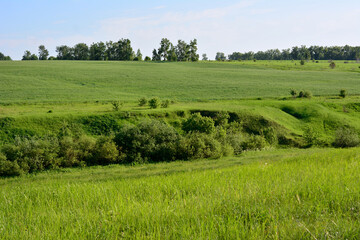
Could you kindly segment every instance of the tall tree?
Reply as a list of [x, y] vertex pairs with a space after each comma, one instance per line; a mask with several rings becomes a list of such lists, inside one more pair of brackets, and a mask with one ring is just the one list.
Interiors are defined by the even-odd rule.
[[226, 59], [225, 54], [222, 52], [217, 52], [215, 58], [216, 61], [225, 61]]
[[22, 56], [22, 60], [31, 60], [31, 55], [32, 55], [30, 51], [28, 50], [27, 49], [24, 53], [23, 58]]
[[46, 60], [48, 59], [49, 53], [47, 49], [46, 49], [44, 45], [40, 45], [38, 49], [38, 52], [39, 60]]
[[176, 50], [177, 60], [180, 61], [189, 61], [190, 59], [190, 47], [186, 42], [182, 40], [178, 40], [178, 44], [176, 46]]
[[202, 55], [202, 60], [204, 61], [208, 61], [208, 58], [206, 53], [205, 53], [203, 54]]
[[156, 49], [154, 49], [152, 53], [152, 61], [161, 61], [161, 58]]
[[158, 55], [160, 56], [160, 60], [167, 61], [169, 60], [169, 52], [172, 47], [173, 47], [172, 43], [166, 38], [162, 38], [161, 43], [160, 41], [160, 46], [158, 50]]
[[141, 49], [138, 49], [136, 54], [136, 58], [135, 56], [134, 61], [136, 59], [138, 61], [142, 61], [142, 54], [140, 50]]
[[84, 43], [79, 43], [74, 46], [74, 59], [77, 60], [89, 60], [89, 47]]
[[117, 42], [116, 49], [116, 56], [117, 60], [119, 60], [128, 61], [133, 60], [135, 54], [131, 46], [131, 41], [128, 39], [121, 39]]
[[73, 53], [74, 49], [70, 47], [65, 45], [60, 45], [62, 46], [57, 46], [56, 49], [57, 54], [58, 52], [57, 59], [60, 60], [71, 60], [75, 57], [73, 57]]
[[97, 43], [93, 43], [90, 47], [90, 60], [105, 60], [106, 46], [103, 42], [99, 42]]
[[197, 39], [193, 39], [195, 40], [190, 41], [190, 60], [194, 62], [194, 61], [198, 61], [199, 59], [199, 55], [197, 53]]

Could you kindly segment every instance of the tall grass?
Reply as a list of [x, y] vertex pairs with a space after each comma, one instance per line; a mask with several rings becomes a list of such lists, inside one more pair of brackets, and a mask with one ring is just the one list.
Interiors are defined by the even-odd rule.
[[71, 170], [60, 173], [51, 172], [19, 178], [0, 180], [0, 238], [5, 239], [118, 239], [122, 238], [193, 239], [358, 239], [360, 232], [360, 186], [358, 182], [360, 175], [360, 158], [359, 149], [336, 150], [332, 149], [313, 149], [311, 150], [295, 150], [248, 153], [239, 158], [226, 158], [219, 160], [169, 163], [142, 165], [134, 167], [116, 166]]

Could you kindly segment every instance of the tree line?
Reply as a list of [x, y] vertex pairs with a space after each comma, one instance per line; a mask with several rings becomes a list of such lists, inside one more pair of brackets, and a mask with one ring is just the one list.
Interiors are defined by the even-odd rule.
[[[133, 61], [141, 61], [143, 60], [143, 56], [139, 48], [136, 52], [132, 48], [130, 39], [120, 39], [119, 41], [113, 42], [114, 41], [92, 43], [89, 47], [86, 43], [79, 43], [72, 47], [71, 46], [63, 45], [56, 47], [57, 57], [49, 56], [49, 52], [44, 45], [40, 45], [38, 49], [38, 55], [34, 54], [27, 50], [24, 53], [22, 60], [95, 60], [106, 61], [104, 60]], [[163, 38], [160, 43], [160, 47], [158, 49], [154, 49], [152, 59], [148, 55], [144, 59], [146, 61], [199, 61], [199, 56], [197, 53], [197, 39], [192, 40], [189, 44], [182, 40], [178, 40], [178, 43], [175, 47], [168, 38]]]
[[0, 61], [5, 60], [5, 61], [8, 60], [12, 60], [10, 56], [5, 56], [1, 51], [0, 54]]
[[[334, 46], [330, 47], [318, 46], [313, 46], [307, 47], [303, 45], [300, 47], [296, 46], [291, 48], [281, 50], [277, 49], [272, 49], [265, 51], [251, 52], [253, 51], [242, 53], [238, 52], [234, 52], [227, 57], [228, 60], [255, 60], [253, 59], [262, 60], [360, 60], [360, 46], [355, 47], [346, 45], [344, 46]], [[221, 52], [217, 52], [215, 60], [222, 61], [226, 60], [225, 54]]]

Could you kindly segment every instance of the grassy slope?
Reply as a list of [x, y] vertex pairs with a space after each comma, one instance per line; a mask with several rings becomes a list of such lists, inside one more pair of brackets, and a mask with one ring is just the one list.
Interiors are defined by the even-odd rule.
[[287, 96], [290, 88], [309, 90], [316, 95], [335, 95], [343, 88], [347, 89], [353, 94], [360, 94], [359, 68], [357, 63], [344, 64], [338, 61], [338, 67], [334, 70], [329, 70], [327, 62], [319, 63], [308, 63], [304, 66], [299, 66], [290, 61], [284, 62], [272, 62], [262, 61], [256, 62], [218, 63], [214, 62], [180, 63], [126, 62], [98, 62], [50, 61], [8, 62], [0, 62], [0, 102], [4, 103], [23, 102], [39, 102], [48, 101], [55, 102], [109, 100], [119, 99], [129, 101], [135, 101], [141, 97], [157, 96], [180, 101], [234, 99], [253, 97], [270, 97]]
[[222, 238], [263, 239], [357, 239], [360, 231], [360, 187], [358, 180], [360, 176], [359, 149], [340, 150], [330, 149], [313, 149], [309, 150], [289, 150], [247, 153], [243, 156], [216, 160], [165, 163], [131, 167], [121, 166], [114, 166], [80, 169], [70, 169], [60, 173], [51, 172], [11, 179], [0, 179], [0, 236], [5, 239], [113, 239], [118, 238], [207, 239]]

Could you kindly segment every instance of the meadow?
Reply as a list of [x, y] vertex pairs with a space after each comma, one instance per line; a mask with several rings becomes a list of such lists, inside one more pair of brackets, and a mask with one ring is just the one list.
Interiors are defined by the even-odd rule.
[[338, 60], [336, 69], [330, 69], [327, 60], [319, 63], [310, 62], [301, 67], [300, 62], [282, 61], [233, 62], [229, 63], [209, 62], [186, 63], [152, 62], [138, 62], [60, 61], [5, 61], [0, 63], [0, 103], [63, 102], [104, 101], [112, 100], [135, 101], [142, 97], [151, 97], [156, 96], [182, 102], [187, 101], [222, 100], [251, 98], [288, 96], [289, 89], [308, 90], [315, 95], [337, 95], [340, 89], [347, 89], [350, 94], [360, 94], [360, 84], [359, 80], [360, 64], [355, 62], [345, 64]]
[[141, 165], [132, 167], [115, 165], [80, 169], [67, 169], [56, 172], [52, 171], [16, 178], [0, 180], [0, 239], [187, 239], [358, 239], [360, 226], [360, 189], [358, 181], [360, 175], [359, 148], [341, 150], [333, 149], [281, 150], [272, 150], [260, 152], [249, 152], [240, 157], [233, 157], [218, 159]]
[[[247, 239], [360, 239], [360, 188], [358, 182], [360, 175], [360, 148], [338, 149], [332, 148], [337, 129], [345, 127], [351, 129], [355, 135], [360, 133], [360, 63], [336, 61], [336, 69], [330, 69], [328, 61], [308, 62], [301, 66], [299, 61], [263, 61], [174, 63], [168, 62], [31, 61], [0, 62], [0, 148], [22, 139], [33, 138], [35, 145], [50, 137], [56, 138], [56, 152], [68, 143], [67, 156], [77, 156], [77, 140], [84, 136], [91, 143], [103, 138], [112, 139], [125, 124], [135, 126], [145, 120], [151, 120], [182, 138], [186, 143], [192, 137], [181, 127], [195, 112], [212, 119], [213, 125], [223, 113], [230, 114], [224, 123], [212, 126], [216, 130], [204, 137], [219, 148], [226, 143], [222, 134], [239, 137], [241, 143], [245, 143], [255, 135], [263, 140], [264, 145], [219, 158], [195, 159], [144, 164], [135, 161], [129, 164], [67, 168], [55, 166], [53, 170], [37, 171], [17, 177], [0, 178], [0, 239]], [[168, 107], [154, 109], [138, 105], [138, 100], [143, 97], [150, 98], [155, 96], [172, 101]], [[315, 95], [311, 98], [294, 98], [290, 96], [290, 89], [311, 91]], [[25, 153], [36, 160], [43, 155], [53, 157], [53, 152], [40, 149]], [[121, 101], [124, 105], [116, 112], [111, 101]], [[340, 89], [346, 89], [348, 93], [345, 98], [338, 97]], [[0, 173], [6, 158], [0, 153]], [[270, 129], [270, 140], [264, 134]], [[22, 146], [29, 150], [26, 140]], [[12, 154], [19, 149], [13, 146]], [[123, 146], [118, 146], [120, 154]]]

